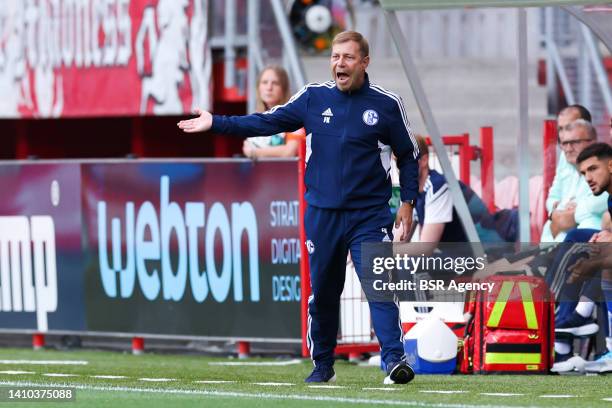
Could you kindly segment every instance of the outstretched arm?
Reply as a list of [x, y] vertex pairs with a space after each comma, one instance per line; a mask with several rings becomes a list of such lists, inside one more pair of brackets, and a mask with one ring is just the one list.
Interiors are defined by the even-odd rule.
[[212, 116], [209, 112], [196, 108], [194, 113], [200, 116], [192, 119], [187, 120], [183, 120], [177, 123], [177, 126], [185, 132], [187, 133], [204, 132], [208, 130], [212, 127]]
[[197, 118], [181, 121], [177, 124], [179, 128], [188, 133], [201, 132], [212, 130], [217, 133], [247, 137], [276, 134], [280, 132], [293, 131], [303, 127], [303, 119], [307, 114], [308, 85], [299, 92], [294, 95], [286, 104], [277, 106], [264, 113], [259, 113], [243, 116], [231, 116], [213, 115], [209, 112], [196, 109]]

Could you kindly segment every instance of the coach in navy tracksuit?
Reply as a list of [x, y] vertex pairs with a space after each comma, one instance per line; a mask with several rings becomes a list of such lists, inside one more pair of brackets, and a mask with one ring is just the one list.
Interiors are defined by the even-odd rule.
[[[339, 302], [344, 283], [346, 254], [350, 250], [357, 272], [361, 277], [361, 243], [366, 242], [380, 242], [390, 240], [391, 225], [388, 204], [391, 194], [390, 168], [391, 150], [396, 155], [400, 176], [402, 204], [395, 224], [403, 223], [405, 236], [410, 229], [414, 203], [418, 189], [418, 147], [409, 127], [402, 101], [398, 96], [370, 83], [365, 71], [369, 63], [368, 42], [357, 32], [342, 32], [332, 42], [331, 64], [333, 81], [306, 85], [284, 105], [275, 107], [268, 112], [239, 117], [213, 116], [209, 112], [198, 111], [200, 117], [179, 122], [178, 126], [186, 132], [212, 130], [217, 133], [233, 134], [246, 137], [289, 131], [304, 127], [307, 134], [307, 167], [305, 176], [307, 209], [305, 223], [310, 264], [312, 295], [309, 300], [308, 344], [315, 367], [307, 382], [326, 382], [335, 380], [333, 364], [339, 321]], [[398, 306], [391, 302], [370, 302], [371, 317], [382, 351], [382, 359], [389, 373], [384, 383], [408, 383], [414, 376], [412, 369], [405, 363]]]

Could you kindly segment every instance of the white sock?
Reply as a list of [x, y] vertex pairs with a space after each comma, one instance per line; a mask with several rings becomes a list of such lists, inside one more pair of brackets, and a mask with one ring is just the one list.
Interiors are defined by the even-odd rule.
[[593, 312], [594, 306], [594, 302], [590, 301], [579, 301], [575, 309], [577, 313], [581, 315], [582, 317], [587, 318], [591, 317]]
[[554, 345], [554, 349], [556, 353], [561, 354], [567, 354], [571, 352], [571, 347], [569, 344], [560, 342], [555, 342]]
[[612, 337], [606, 337], [606, 344], [608, 351], [612, 352]]

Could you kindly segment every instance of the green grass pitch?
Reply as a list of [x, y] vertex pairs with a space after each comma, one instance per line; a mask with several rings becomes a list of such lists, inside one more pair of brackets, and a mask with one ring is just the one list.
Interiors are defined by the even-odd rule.
[[[480, 376], [418, 376], [408, 385], [383, 386], [383, 373], [375, 367], [362, 367], [341, 361], [336, 364], [337, 388], [312, 388], [302, 382], [312, 368], [310, 361], [302, 360], [289, 365], [273, 366], [256, 365], [240, 366], [213, 365], [220, 362], [278, 362], [279, 360], [254, 358], [243, 360], [217, 358], [189, 355], [164, 355], [146, 354], [138, 356], [116, 352], [88, 351], [61, 352], [48, 350], [34, 352], [26, 349], [0, 349], [0, 387], [27, 386], [76, 386], [76, 402], [47, 402], [42, 406], [57, 407], [141, 407], [145, 408], [166, 407], [299, 407], [412, 406], [465, 408], [478, 407], [547, 407], [552, 406], [575, 407], [612, 407], [612, 376], [518, 376], [502, 375]], [[77, 360], [88, 361], [86, 365], [38, 365], [9, 362], [3, 360]], [[0, 406], [37, 407], [42, 403], [21, 402], [16, 404], [0, 402]], [[204, 383], [200, 381], [232, 381], [227, 383]], [[122, 378], [97, 378], [93, 376], [122, 376]], [[73, 376], [51, 376], [47, 374], [70, 374]], [[165, 381], [147, 381], [142, 378], [167, 380]], [[259, 384], [255, 383], [283, 383], [279, 384]]]

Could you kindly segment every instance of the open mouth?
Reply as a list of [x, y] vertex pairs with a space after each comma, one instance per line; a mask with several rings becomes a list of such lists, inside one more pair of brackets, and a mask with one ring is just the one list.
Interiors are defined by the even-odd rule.
[[345, 73], [341, 72], [337, 72], [336, 75], [337, 79], [342, 82], [346, 81], [349, 77], [349, 75]]

